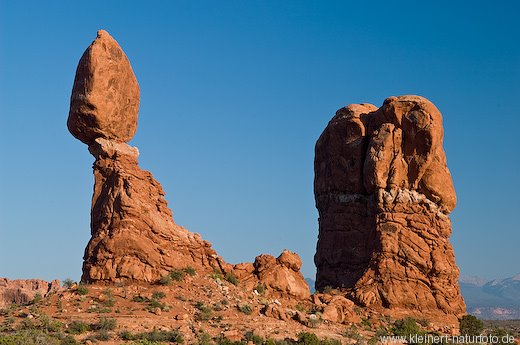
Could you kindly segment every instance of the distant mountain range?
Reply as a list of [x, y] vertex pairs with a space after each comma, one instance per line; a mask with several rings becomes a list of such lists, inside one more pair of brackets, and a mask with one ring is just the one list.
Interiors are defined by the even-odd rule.
[[[498, 320], [520, 319], [520, 273], [510, 278], [487, 281], [483, 278], [476, 276], [461, 276], [459, 280], [461, 291], [467, 306], [467, 312], [481, 319]], [[314, 280], [306, 277], [306, 281], [309, 285], [311, 292], [314, 292]]]
[[467, 312], [482, 319], [520, 319], [520, 273], [510, 278], [487, 281], [479, 277], [461, 277], [459, 281], [462, 294], [465, 300], [467, 307]]

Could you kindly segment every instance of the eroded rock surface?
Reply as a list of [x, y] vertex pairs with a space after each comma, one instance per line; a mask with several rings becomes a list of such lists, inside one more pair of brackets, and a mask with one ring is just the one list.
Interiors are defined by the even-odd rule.
[[154, 179], [151, 173], [140, 169], [137, 162], [138, 152], [137, 148], [108, 139], [98, 138], [88, 149], [95, 156], [94, 171], [95, 183], [91, 214], [91, 239], [85, 251], [82, 280], [86, 282], [104, 281], [135, 280], [153, 282], [168, 274], [172, 270], [191, 266], [199, 270], [218, 268], [221, 260], [212, 248], [210, 243], [173, 222], [172, 211], [168, 208], [161, 185]]
[[310, 297], [310, 291], [309, 287], [300, 271], [302, 263], [301, 259], [296, 253], [285, 250], [276, 259], [273, 255], [263, 254], [256, 257], [254, 263], [244, 263], [232, 266], [229, 270], [248, 288], [254, 289], [259, 283], [267, 289], [276, 291], [298, 299], [306, 299]]
[[60, 280], [54, 280], [50, 283], [46, 281], [38, 279], [22, 279], [12, 280], [5, 278], [0, 278], [0, 308], [6, 307], [12, 304], [18, 304], [22, 305], [30, 302], [38, 295], [44, 297], [60, 289]]
[[402, 96], [387, 98], [381, 108], [366, 104], [354, 104], [338, 110], [318, 140], [315, 154], [315, 194], [319, 217], [319, 237], [315, 259], [317, 267], [316, 287], [321, 290], [327, 286], [349, 289], [351, 297], [360, 305], [395, 309], [429, 311], [458, 315], [466, 312], [457, 281], [459, 272], [449, 240], [451, 225], [448, 215], [456, 205], [456, 196], [442, 145], [443, 135], [442, 116], [436, 107], [426, 99], [418, 96]]
[[105, 30], [99, 30], [97, 37], [84, 53], [79, 62], [77, 69], [72, 93], [70, 110], [67, 125], [69, 130], [76, 138], [89, 145], [93, 143], [96, 138], [100, 137], [125, 142], [130, 141], [136, 132], [137, 126], [140, 92], [139, 86], [129, 61], [127, 57], [117, 42]]

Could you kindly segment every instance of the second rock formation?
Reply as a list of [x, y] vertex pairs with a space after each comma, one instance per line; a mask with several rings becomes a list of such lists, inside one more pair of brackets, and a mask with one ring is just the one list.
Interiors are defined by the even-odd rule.
[[351, 298], [361, 305], [394, 309], [437, 312], [459, 316], [465, 312], [465, 306], [458, 285], [459, 272], [450, 242], [451, 224], [448, 214], [455, 208], [456, 197], [442, 144], [443, 136], [442, 116], [436, 107], [426, 99], [418, 96], [388, 97], [381, 108], [366, 104], [356, 104], [340, 109], [329, 123], [316, 144], [314, 189], [319, 216], [319, 237], [315, 259], [317, 267], [316, 287], [320, 290], [328, 286], [349, 289]]

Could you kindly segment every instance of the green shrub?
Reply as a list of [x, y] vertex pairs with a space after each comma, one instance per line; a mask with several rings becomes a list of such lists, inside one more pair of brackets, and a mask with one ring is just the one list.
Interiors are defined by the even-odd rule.
[[195, 268], [191, 267], [192, 266], [188, 266], [183, 269], [184, 270], [182, 271], [190, 276], [194, 276], [196, 275], [196, 271]]
[[179, 330], [164, 331], [152, 330], [154, 331], [134, 334], [128, 331], [120, 332], [120, 336], [122, 340], [137, 340], [131, 344], [148, 345], [157, 344], [161, 344], [161, 342], [167, 342], [182, 343], [184, 342], [184, 338], [182, 334]]
[[224, 278], [222, 274], [218, 269], [214, 268], [213, 272], [210, 276], [212, 279], [217, 280], [217, 279], [219, 280], [223, 280]]
[[100, 319], [98, 323], [91, 325], [91, 329], [93, 330], [106, 331], [110, 331], [115, 329], [117, 325], [117, 323], [116, 319], [112, 318], [104, 318], [104, 317]]
[[131, 343], [131, 345], [162, 345], [163, 343], [155, 341], [151, 341], [144, 339], [142, 339]]
[[242, 304], [240, 304], [238, 305], [238, 309], [245, 314], [249, 315], [253, 313], [252, 312], [253, 310], [251, 305], [246, 303]]
[[299, 345], [319, 345], [320, 343], [319, 339], [318, 338], [315, 334], [307, 332], [301, 332], [297, 334], [298, 338], [297, 343]]
[[253, 331], [249, 331], [245, 333], [245, 340], [246, 340], [255, 344], [256, 345], [264, 345], [265, 341], [265, 339], [258, 335], [254, 334], [254, 332]]
[[113, 290], [107, 289], [103, 292], [104, 297], [105, 295], [105, 300], [102, 302], [105, 307], [112, 307], [115, 305], [116, 301], [112, 291]]
[[111, 339], [111, 336], [107, 330], [102, 329], [95, 335], [95, 339], [98, 340], [103, 341], [107, 341]]
[[459, 326], [461, 335], [480, 335], [482, 332], [484, 327], [483, 322], [472, 315], [465, 315], [460, 319]]
[[346, 338], [355, 340], [357, 344], [362, 342], [360, 341], [364, 339], [363, 338], [356, 327], [356, 326], [353, 325], [349, 327], [351, 328], [347, 328], [343, 334]]
[[31, 304], [36, 304], [41, 301], [43, 297], [42, 296], [40, 293], [36, 293], [34, 296], [34, 298], [28, 303]]
[[60, 345], [62, 344], [56, 336], [44, 333], [40, 330], [22, 330], [14, 333], [6, 335], [0, 334], [0, 345]]
[[166, 297], [166, 294], [165, 293], [160, 291], [157, 291], [152, 294], [152, 299], [158, 300], [162, 299]]
[[87, 323], [80, 321], [73, 321], [68, 325], [67, 332], [67, 333], [74, 334], [81, 334], [90, 331], [90, 327]]
[[172, 270], [169, 275], [170, 276], [172, 280], [177, 281], [181, 281], [184, 279], [185, 273], [183, 270], [179, 270], [175, 269], [177, 270]]
[[415, 319], [411, 317], [406, 317], [406, 318], [398, 320], [395, 321], [392, 330], [393, 334], [400, 336], [409, 336], [419, 334], [424, 334], [419, 325]]
[[76, 292], [80, 295], [86, 295], [90, 292], [89, 291], [86, 285], [81, 283], [80, 283], [77, 288]]
[[72, 279], [68, 278], [63, 281], [63, 287], [67, 289], [69, 289], [75, 284], [76, 284]]
[[53, 333], [58, 332], [60, 331], [62, 327], [62, 323], [56, 320], [55, 320], [44, 314], [39, 317], [39, 320], [41, 325], [41, 329], [45, 331]]
[[67, 335], [62, 338], [60, 342], [60, 345], [79, 345], [78, 341], [72, 336], [71, 335]]
[[211, 307], [207, 305], [200, 301], [195, 304], [195, 309], [196, 307], [199, 311], [195, 313], [194, 319], [197, 321], [206, 321], [210, 320], [213, 316], [213, 311]]
[[263, 296], [266, 290], [266, 286], [262, 283], [258, 283], [255, 289], [259, 294], [259, 295]]
[[226, 272], [225, 280], [229, 282], [234, 285], [238, 285], [239, 282], [238, 279], [233, 273], [229, 272], [227, 274]]

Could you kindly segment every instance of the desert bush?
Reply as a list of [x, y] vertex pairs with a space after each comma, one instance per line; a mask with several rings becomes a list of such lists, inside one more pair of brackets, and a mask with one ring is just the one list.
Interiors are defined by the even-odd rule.
[[301, 332], [297, 334], [298, 338], [296, 342], [297, 345], [341, 345], [341, 341], [332, 339], [322, 339], [320, 340], [314, 333], [306, 332]]
[[212, 345], [214, 344], [210, 335], [207, 333], [203, 331], [201, 331], [197, 336], [197, 341], [196, 345]]
[[31, 319], [24, 319], [19, 323], [18, 328], [20, 330], [27, 330], [36, 329], [36, 326]]
[[68, 326], [66, 332], [72, 334], [81, 334], [90, 331], [90, 327], [87, 323], [80, 321], [72, 321]]
[[90, 292], [89, 291], [86, 285], [81, 283], [80, 283], [77, 288], [76, 292], [80, 295], [86, 295]]
[[138, 333], [134, 334], [128, 331], [121, 332], [119, 335], [122, 340], [136, 340], [132, 344], [146, 345], [157, 344], [163, 342], [184, 343], [184, 338], [181, 332], [177, 329], [178, 330], [163, 331], [155, 330], [148, 332]]
[[262, 283], [258, 283], [256, 287], [255, 286], [255, 290], [259, 293], [259, 295], [263, 296], [266, 290], [266, 286]]
[[102, 329], [98, 331], [98, 333], [93, 337], [97, 340], [103, 341], [107, 341], [111, 339], [111, 335], [110, 334], [107, 330]]
[[166, 297], [166, 294], [165, 293], [160, 291], [157, 291], [152, 294], [152, 299], [158, 300], [162, 299]]
[[105, 295], [105, 300], [101, 303], [106, 307], [112, 307], [116, 304], [116, 300], [111, 289], [106, 289], [103, 293], [104, 297]]
[[184, 278], [186, 273], [182, 270], [174, 269], [176, 270], [172, 270], [169, 275], [170, 276], [172, 280], [177, 281], [182, 281]]
[[246, 345], [246, 342], [242, 341], [233, 341], [223, 336], [221, 336], [215, 339], [215, 344], [218, 345]]
[[191, 267], [192, 266], [188, 266], [183, 269], [183, 272], [190, 276], [194, 276], [196, 275], [196, 271], [195, 268]]
[[56, 333], [48, 334], [41, 330], [32, 329], [34, 330], [26, 330], [18, 331], [14, 333], [6, 335], [0, 335], [0, 345], [78, 345], [78, 342], [70, 335], [66, 336], [60, 333]]
[[352, 325], [348, 328], [347, 328], [343, 334], [346, 338], [355, 340], [356, 342], [357, 343], [362, 342], [361, 341], [363, 338], [360, 334], [357, 328], [353, 325]]
[[164, 343], [155, 341], [151, 341], [144, 339], [140, 339], [142, 340], [135, 341], [130, 344], [133, 345], [161, 345]]
[[239, 310], [243, 313], [248, 315], [252, 314], [252, 312], [253, 310], [251, 305], [246, 303], [242, 304], [240, 304], [237, 306]]
[[307, 332], [301, 332], [297, 334], [298, 338], [297, 343], [299, 345], [319, 345], [320, 343], [319, 339], [318, 338], [315, 334]]
[[195, 308], [199, 310], [195, 314], [195, 320], [198, 321], [206, 321], [210, 320], [213, 316], [213, 312], [212, 308], [201, 301], [197, 301], [195, 305]]
[[68, 278], [63, 281], [63, 287], [67, 289], [71, 288], [74, 284], [77, 284], [72, 279]]
[[93, 330], [106, 331], [110, 331], [115, 329], [117, 325], [117, 323], [116, 319], [112, 318], [104, 318], [104, 317], [100, 319], [98, 323], [94, 324], [93, 324], [89, 327]]
[[28, 303], [32, 305], [36, 304], [42, 300], [43, 298], [41, 294], [42, 293], [37, 293], [33, 296], [35, 297]]
[[399, 336], [408, 336], [417, 334], [421, 334], [425, 333], [421, 331], [420, 327], [415, 319], [411, 317], [405, 317], [407, 318], [397, 320], [395, 321], [392, 329], [392, 333]]
[[52, 333], [59, 332], [63, 326], [61, 322], [55, 320], [44, 314], [42, 314], [39, 318], [40, 324], [41, 324], [40, 328], [44, 331]]
[[219, 279], [217, 280], [222, 280], [224, 279], [224, 275], [223, 277], [222, 272], [215, 268], [214, 268], [213, 272], [210, 276], [212, 279], [216, 280]]
[[483, 322], [474, 316], [472, 315], [465, 315], [460, 319], [459, 324], [459, 326], [461, 335], [480, 335], [482, 332], [484, 327]]
[[233, 273], [229, 272], [227, 274], [226, 272], [225, 280], [229, 282], [234, 285], [238, 285], [239, 282], [238, 279]]

